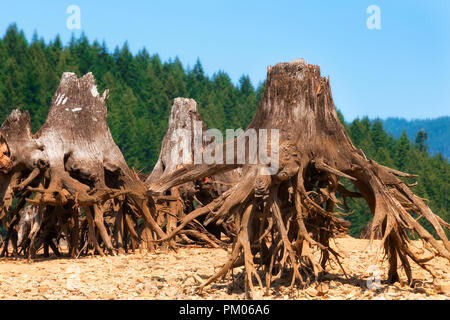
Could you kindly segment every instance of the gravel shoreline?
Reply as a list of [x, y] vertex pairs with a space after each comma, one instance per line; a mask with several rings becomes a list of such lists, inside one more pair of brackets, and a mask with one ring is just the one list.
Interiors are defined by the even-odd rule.
[[[228, 253], [222, 249], [216, 249], [193, 247], [182, 247], [178, 253], [173, 252], [141, 253], [104, 257], [92, 256], [76, 259], [50, 257], [49, 259], [38, 258], [31, 264], [22, 258], [15, 260], [11, 258], [0, 259], [0, 299], [18, 299], [22, 300], [33, 299], [65, 300], [76, 299], [190, 299], [244, 299], [243, 282], [238, 276], [242, 273], [239, 269], [234, 272], [235, 281], [231, 287], [227, 279], [216, 282], [206, 288], [201, 296], [195, 293], [196, 286], [211, 275], [226, 262]], [[448, 300], [450, 296], [449, 285], [450, 281], [448, 261], [438, 257], [430, 263], [439, 277], [437, 284], [432, 282], [432, 277], [419, 267], [413, 264], [414, 289], [403, 283], [388, 285], [384, 284], [387, 264], [373, 263], [370, 255], [366, 250], [369, 241], [347, 237], [336, 240], [337, 248], [343, 257], [341, 262], [348, 276], [347, 280], [338, 264], [332, 262], [327, 268], [328, 273], [322, 285], [311, 284], [307, 289], [289, 289], [290, 279], [282, 279], [273, 283], [270, 296], [264, 296], [265, 289], [257, 289], [254, 299], [343, 299], [349, 300], [359, 299], [416, 300], [427, 299]], [[377, 275], [380, 271], [381, 277]]]

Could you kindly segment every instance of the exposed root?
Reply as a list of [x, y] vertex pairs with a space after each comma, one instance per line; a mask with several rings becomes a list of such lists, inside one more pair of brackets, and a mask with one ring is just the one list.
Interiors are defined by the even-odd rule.
[[[17, 254], [17, 246], [15, 238], [18, 230], [29, 223], [27, 219], [21, 219], [28, 205], [38, 207], [43, 217], [38, 219], [34, 229], [21, 235], [24, 240], [21, 249], [31, 257], [42, 245], [46, 254], [49, 248], [58, 256], [60, 252], [55, 242], [64, 237], [69, 245], [70, 256], [75, 257], [90, 251], [101, 255], [127, 251], [130, 243], [133, 250], [140, 245], [153, 252], [155, 244], [149, 242], [155, 238], [162, 238], [167, 235], [155, 221], [156, 211], [153, 199], [147, 195], [147, 189], [135, 172], [128, 167], [122, 154], [114, 142], [106, 122], [106, 105], [107, 91], [102, 95], [97, 94], [96, 83], [91, 73], [79, 78], [73, 73], [65, 73], [54, 97], [45, 123], [36, 133], [32, 135], [29, 114], [15, 109], [0, 127], [0, 198], [2, 202], [0, 209], [0, 217], [4, 227], [8, 232], [7, 240], [3, 245], [3, 253], [7, 256], [9, 244], [13, 246], [13, 254]], [[169, 246], [175, 250], [177, 245], [170, 241]], [[16, 206], [12, 209], [13, 199], [17, 199]]]
[[[413, 278], [410, 260], [434, 275], [427, 262], [437, 255], [450, 260], [450, 247], [443, 228], [448, 228], [449, 224], [431, 212], [422, 199], [413, 194], [405, 183], [397, 177], [411, 178], [416, 176], [382, 166], [367, 158], [362, 150], [355, 148], [340, 121], [334, 108], [329, 81], [321, 77], [319, 68], [300, 61], [287, 62], [269, 68], [266, 87], [255, 117], [246, 132], [255, 129], [276, 129], [280, 131], [278, 172], [271, 175], [261, 175], [264, 164], [242, 166], [243, 178], [231, 189], [210, 205], [193, 211], [184, 217], [181, 226], [200, 216], [209, 215], [206, 222], [223, 221], [229, 217], [233, 217], [237, 232], [230, 258], [221, 270], [200, 286], [199, 290], [238, 267], [244, 266], [246, 293], [251, 297], [254, 292], [253, 276], [261, 284], [261, 279], [257, 271], [261, 266], [265, 275], [266, 294], [274, 280], [283, 277], [288, 271], [292, 275], [291, 286], [307, 284], [319, 280], [329, 261], [333, 258], [348, 278], [340, 260], [339, 252], [330, 247], [330, 240], [345, 232], [350, 224], [342, 218], [349, 214], [335, 211], [343, 199], [344, 206], [348, 208], [346, 198], [363, 198], [374, 215], [370, 230], [371, 244], [376, 233], [381, 236], [381, 247], [389, 262], [388, 281], [399, 281], [399, 269], [403, 268], [410, 284]], [[215, 173], [234, 169], [237, 165], [187, 165], [149, 186], [154, 191], [162, 192], [168, 188]], [[421, 254], [413, 248], [409, 233], [416, 233], [424, 243]], [[414, 218], [413, 213], [430, 223], [434, 230], [436, 238]], [[358, 192], [349, 191], [339, 179], [348, 179], [355, 187]], [[183, 228], [176, 228], [165, 240], [173, 238]], [[313, 254], [314, 249], [322, 253], [319, 262]], [[381, 250], [374, 257], [378, 260]]]

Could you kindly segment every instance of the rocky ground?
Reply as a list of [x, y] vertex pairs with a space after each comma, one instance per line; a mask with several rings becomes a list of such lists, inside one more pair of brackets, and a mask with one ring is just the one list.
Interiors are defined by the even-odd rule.
[[[225, 262], [228, 254], [225, 250], [195, 247], [185, 247], [176, 252], [161, 252], [154, 254], [140, 253], [110, 257], [82, 257], [76, 260], [67, 258], [38, 258], [31, 264], [24, 259], [4, 258], [0, 260], [0, 299], [244, 299], [243, 284], [240, 270], [235, 270], [233, 286], [227, 279], [218, 282], [206, 288], [202, 296], [195, 294], [195, 287], [207, 278]], [[386, 263], [377, 263], [370, 259], [373, 255], [366, 250], [368, 241], [348, 237], [338, 239], [336, 245], [338, 249], [344, 256], [342, 260], [343, 267], [347, 274], [348, 280], [338, 265], [332, 262], [328, 268], [324, 283], [318, 287], [312, 284], [306, 289], [289, 290], [289, 279], [279, 280], [273, 284], [270, 296], [264, 296], [265, 290], [259, 290], [256, 294], [256, 299], [443, 299], [450, 299], [450, 287], [449, 262], [439, 257], [432, 261], [432, 266], [439, 278], [437, 282], [433, 283], [431, 276], [418, 267], [413, 265], [413, 274], [416, 280], [412, 288], [402, 282], [387, 286], [383, 281], [386, 275]]]

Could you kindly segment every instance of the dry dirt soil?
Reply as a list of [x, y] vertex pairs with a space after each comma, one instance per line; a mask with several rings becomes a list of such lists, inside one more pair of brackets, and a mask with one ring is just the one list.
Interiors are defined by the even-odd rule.
[[[0, 260], [0, 299], [194, 299], [244, 299], [242, 269], [234, 270], [234, 282], [230, 281], [231, 275], [207, 287], [201, 296], [195, 293], [196, 286], [215, 272], [227, 259], [228, 252], [222, 249], [215, 249], [196, 247], [181, 247], [178, 253], [173, 252], [141, 253], [107, 257], [89, 256], [76, 259], [50, 257], [45, 259], [38, 256], [31, 264], [22, 258], [4, 258]], [[327, 269], [328, 273], [325, 277], [322, 285], [316, 287], [314, 283], [303, 289], [289, 289], [290, 278], [281, 279], [273, 283], [269, 297], [264, 295], [265, 289], [258, 289], [254, 298], [261, 299], [390, 299], [450, 299], [450, 263], [442, 258], [435, 258], [431, 263], [433, 269], [438, 276], [438, 280], [433, 283], [432, 277], [418, 266], [412, 265], [415, 282], [411, 288], [402, 281], [407, 278], [401, 273], [402, 282], [391, 285], [385, 284], [387, 264], [373, 261], [373, 254], [367, 247], [369, 241], [348, 237], [337, 239], [335, 246], [343, 256], [342, 262], [347, 278], [337, 263], [331, 262]]]

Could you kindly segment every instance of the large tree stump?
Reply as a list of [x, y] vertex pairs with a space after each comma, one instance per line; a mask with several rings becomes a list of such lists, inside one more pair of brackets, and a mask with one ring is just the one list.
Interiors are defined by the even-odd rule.
[[[212, 142], [204, 134], [206, 127], [199, 114], [195, 100], [184, 98], [175, 98], [171, 111], [167, 133], [162, 140], [160, 154], [153, 170], [146, 180], [146, 184], [150, 184], [166, 177], [187, 163], [193, 163], [195, 153], [201, 153], [205, 146]], [[158, 221], [164, 225], [167, 233], [173, 232], [182, 218], [194, 209], [194, 202], [199, 206], [207, 205], [237, 182], [239, 177], [237, 171], [231, 171], [194, 181], [190, 181], [167, 190], [160, 196], [154, 195], [157, 205]], [[218, 227], [214, 225], [203, 227], [203, 221], [200, 216], [200, 220], [194, 219], [178, 235], [189, 244], [194, 239], [216, 247], [223, 244], [220, 240], [221, 231], [226, 232], [229, 236], [233, 235], [231, 223], [226, 226]], [[197, 137], [201, 141], [194, 141]]]
[[[338, 118], [332, 98], [329, 80], [320, 76], [320, 67], [298, 60], [288, 63], [281, 63], [268, 68], [266, 87], [254, 119], [246, 131], [263, 129], [279, 131], [279, 169], [275, 174], [267, 175], [263, 164], [249, 164], [225, 163], [188, 165], [150, 185], [152, 192], [160, 192], [180, 184], [241, 166], [243, 171], [243, 178], [236, 185], [210, 204], [191, 212], [165, 240], [170, 239], [190, 221], [203, 215], [207, 215], [206, 224], [220, 221], [232, 214], [240, 225], [240, 231], [235, 240], [230, 258], [221, 270], [200, 286], [200, 290], [237, 266], [245, 266], [246, 292], [251, 293], [254, 288], [254, 277], [262, 287], [262, 282], [256, 266], [264, 267], [267, 291], [272, 280], [282, 275], [284, 270], [292, 273], [292, 285], [305, 283], [307, 278], [317, 279], [325, 269], [327, 260], [332, 257], [339, 263], [339, 254], [330, 247], [330, 239], [345, 229], [341, 213], [335, 211], [340, 197], [363, 197], [373, 213], [371, 239], [378, 230], [382, 236], [382, 246], [378, 252], [381, 257], [383, 247], [389, 261], [388, 281], [393, 282], [399, 279], [398, 269], [403, 268], [410, 284], [412, 280], [410, 259], [434, 275], [425, 263], [437, 255], [450, 259], [450, 245], [442, 226], [449, 228], [449, 224], [431, 212], [422, 199], [415, 195], [399, 177], [409, 177], [413, 176], [386, 167], [366, 157], [363, 151], [355, 147]], [[409, 237], [409, 233], [417, 233], [429, 255], [422, 256], [414, 250]], [[413, 218], [412, 213], [417, 213], [430, 223], [441, 241], [437, 240]], [[353, 192], [344, 188], [341, 179], [349, 179], [359, 192]], [[323, 253], [319, 262], [311, 253], [310, 247], [315, 247]], [[216, 150], [225, 147], [219, 144]]]
[[[29, 112], [13, 111], [0, 128], [3, 154], [11, 159], [13, 165], [1, 160], [3, 170], [0, 176], [0, 198], [2, 202], [1, 214], [6, 228], [12, 217], [9, 213], [13, 196], [18, 198], [18, 204], [14, 210], [17, 214], [26, 202], [41, 206], [44, 216], [54, 214], [54, 208], [63, 208], [71, 220], [72, 228], [78, 229], [78, 207], [87, 220], [90, 245], [100, 254], [104, 255], [104, 249], [114, 254], [117, 247], [105, 225], [104, 214], [109, 202], [114, 204], [114, 210], [122, 212], [121, 219], [128, 221], [134, 216], [143, 218], [146, 232], [149, 251], [153, 249], [152, 233], [161, 238], [166, 236], [154, 219], [155, 210], [153, 200], [146, 197], [146, 187], [139, 179], [134, 171], [128, 167], [120, 150], [114, 142], [106, 121], [107, 109], [105, 104], [108, 94], [107, 89], [101, 96], [98, 92], [95, 80], [91, 72], [79, 79], [74, 73], [64, 73], [59, 86], [53, 98], [46, 121], [36, 134], [31, 133]], [[76, 234], [71, 252], [72, 256], [77, 256], [77, 235]], [[137, 225], [133, 223], [127, 223], [128, 230], [133, 234]]]

